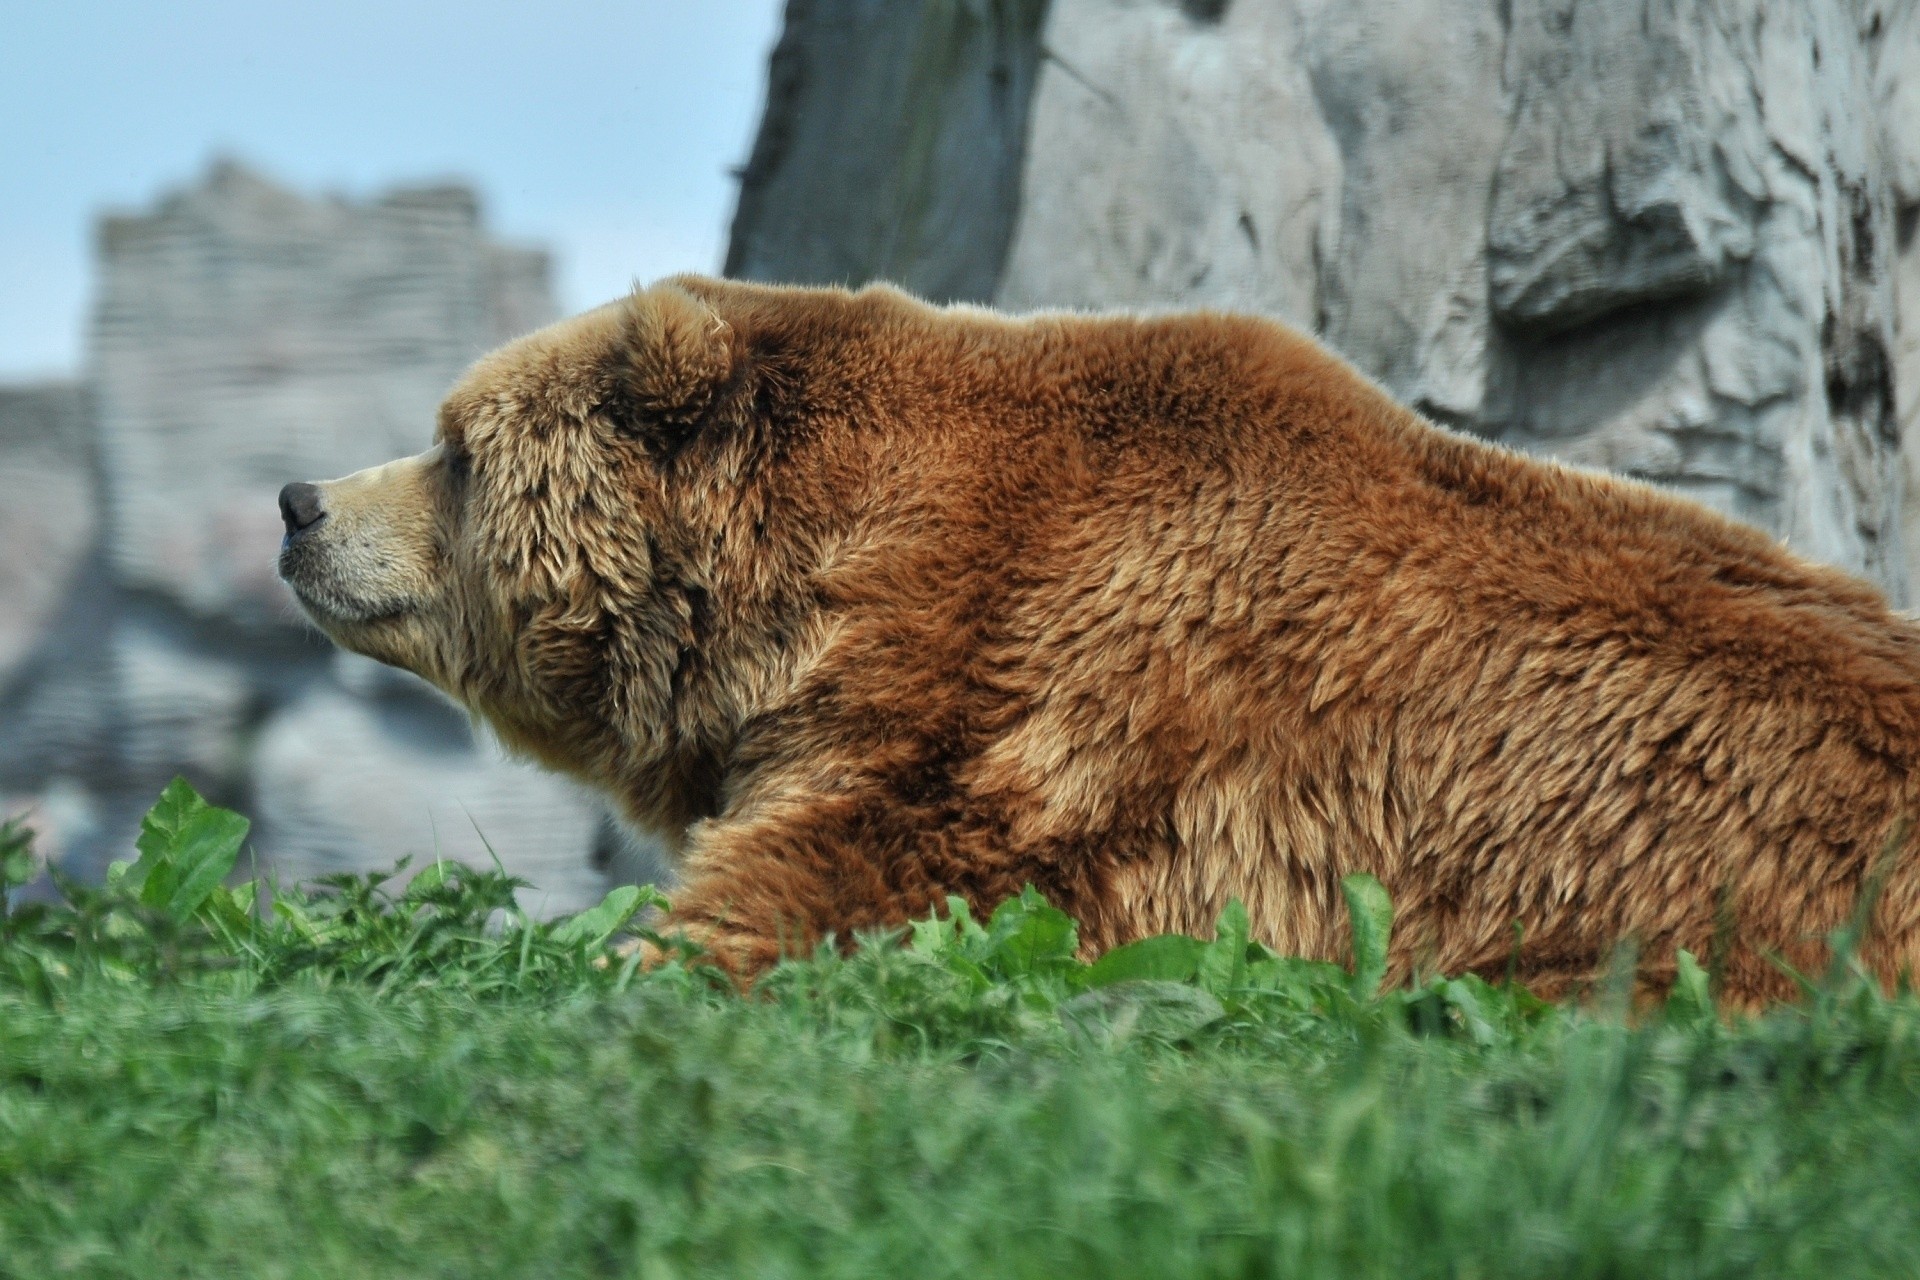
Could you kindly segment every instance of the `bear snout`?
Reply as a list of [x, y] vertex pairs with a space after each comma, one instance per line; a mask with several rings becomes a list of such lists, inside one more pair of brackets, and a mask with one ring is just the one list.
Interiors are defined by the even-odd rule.
[[[277, 500], [285, 528], [277, 563], [278, 573], [310, 616], [340, 642], [348, 643], [337, 629], [415, 613], [433, 592], [434, 533], [431, 504], [420, 490], [422, 471], [419, 458], [402, 459], [323, 483], [294, 482], [283, 487]], [[374, 655], [393, 662], [389, 654]]]
[[279, 508], [285, 527], [287, 538], [291, 538], [324, 518], [325, 512], [322, 492], [318, 486], [307, 482], [295, 482], [287, 485], [280, 491], [278, 499]]

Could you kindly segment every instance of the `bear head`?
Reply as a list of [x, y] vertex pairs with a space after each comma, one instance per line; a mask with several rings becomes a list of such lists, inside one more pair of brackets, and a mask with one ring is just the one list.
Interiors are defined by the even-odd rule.
[[490, 725], [508, 747], [612, 791], [635, 820], [670, 834], [716, 807], [717, 763], [784, 645], [767, 639], [788, 625], [797, 577], [761, 548], [771, 500], [756, 460], [765, 453], [766, 379], [751, 377], [740, 337], [697, 290], [708, 282], [687, 278], [664, 283], [520, 339], [476, 363], [442, 405], [435, 441], [425, 452], [328, 482], [289, 484], [280, 497], [286, 530], [278, 571], [314, 622], [342, 647], [419, 674]]

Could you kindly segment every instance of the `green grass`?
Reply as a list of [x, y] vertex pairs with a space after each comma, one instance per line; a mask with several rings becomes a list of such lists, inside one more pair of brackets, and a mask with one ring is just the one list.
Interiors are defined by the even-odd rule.
[[[1694, 968], [1666, 1007], [1626, 1019], [1604, 993], [1580, 1011], [1471, 978], [1376, 990], [1391, 912], [1371, 881], [1348, 884], [1360, 955], [1351, 969], [1274, 957], [1230, 910], [1216, 940], [1154, 939], [1089, 967], [1072, 960], [1073, 923], [1029, 893], [978, 924], [959, 911], [853, 953], [784, 965], [744, 999], [691, 960], [642, 973], [606, 947], [650, 898], [626, 893], [571, 923], [531, 924], [511, 910], [512, 880], [493, 872], [432, 867], [403, 892], [381, 877], [342, 878], [314, 893], [224, 888], [245, 824], [177, 789], [161, 802], [136, 863], [58, 907], [20, 907], [0, 920], [0, 1276], [808, 1276], [1848, 1277], [1920, 1275], [1920, 1001], [1883, 996], [1841, 957], [1798, 1005], [1734, 1024], [1715, 1016], [1706, 973]], [[0, 869], [25, 877], [20, 841], [0, 838]]]

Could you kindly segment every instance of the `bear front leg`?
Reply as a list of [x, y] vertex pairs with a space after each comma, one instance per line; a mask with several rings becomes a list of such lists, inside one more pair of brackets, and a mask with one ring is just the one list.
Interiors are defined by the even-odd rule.
[[700, 824], [690, 835], [681, 885], [658, 929], [665, 936], [680, 934], [703, 947], [711, 959], [747, 985], [784, 956], [807, 956], [829, 939], [843, 946], [859, 931], [898, 927], [925, 916], [954, 893], [978, 910], [989, 910], [1035, 876], [1010, 869], [1004, 850], [961, 823], [930, 822], [886, 801], [862, 805], [850, 797], [834, 797], [811, 804], [788, 802], [777, 813], [746, 820], [723, 818]]
[[896, 895], [856, 891], [853, 884], [866, 883], [870, 890], [878, 888], [858, 868], [865, 859], [854, 856], [790, 858], [766, 848], [744, 850], [731, 840], [725, 852], [690, 863], [687, 876], [656, 930], [666, 938], [683, 937], [701, 948], [704, 959], [721, 967], [745, 987], [783, 958], [809, 956], [829, 938], [843, 944], [851, 941], [853, 930], [909, 920], [915, 913], [905, 900], [895, 900], [888, 911], [880, 903]]
[[[699, 960], [720, 967], [745, 988], [782, 958], [810, 956], [828, 936], [836, 933], [830, 920], [787, 895], [770, 896], [747, 875], [708, 875], [692, 881], [673, 897], [673, 908], [656, 924], [656, 932], [668, 940], [683, 939], [700, 949]], [[669, 958], [664, 951], [649, 944], [645, 963], [650, 967]]]

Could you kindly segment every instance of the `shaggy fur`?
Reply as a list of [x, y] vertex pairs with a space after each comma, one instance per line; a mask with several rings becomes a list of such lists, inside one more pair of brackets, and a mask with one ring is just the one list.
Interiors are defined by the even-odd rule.
[[1914, 807], [1920, 747], [1920, 638], [1866, 583], [1795, 557], [1761, 534], [1654, 488], [1527, 459], [1429, 426], [1308, 338], [1272, 321], [1231, 315], [1010, 317], [924, 305], [890, 289], [803, 291], [682, 277], [519, 341], [482, 361], [448, 399], [428, 453], [325, 486], [326, 517], [289, 538], [281, 569], [321, 625], [343, 645], [421, 673], [490, 723], [510, 746], [600, 786], [678, 849], [684, 877], [672, 919], [746, 976], [790, 949], [926, 913], [951, 893], [985, 909], [1031, 882], [1081, 921], [1088, 953], [1163, 930], [1205, 934], [1229, 898], [1245, 901], [1257, 936], [1285, 952], [1337, 959], [1347, 946], [1339, 877], [1371, 871], [1394, 895], [1396, 970], [1504, 972], [1520, 925], [1519, 976], [1550, 993], [1591, 980], [1622, 938], [1636, 939], [1649, 982], [1670, 980], [1679, 946], [1717, 959], [1731, 997], [1751, 1003], [1792, 989], [1767, 952], [1807, 969], [1884, 864], [1869, 962], [1887, 979], [1920, 959], [1920, 871], [1890, 841]]

